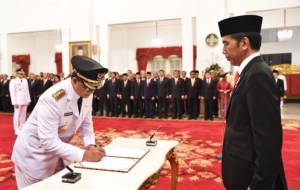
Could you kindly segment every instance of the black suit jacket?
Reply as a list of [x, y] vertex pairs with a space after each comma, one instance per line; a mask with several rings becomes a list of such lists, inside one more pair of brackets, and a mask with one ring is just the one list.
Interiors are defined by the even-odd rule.
[[142, 91], [141, 85], [142, 81], [141, 79], [139, 85], [136, 79], [132, 79], [134, 80], [131, 80], [133, 90], [133, 94], [135, 98], [136, 99], [140, 99], [141, 97], [141, 89]]
[[38, 96], [39, 94], [40, 88], [39, 84], [40, 85], [39, 81], [38, 80], [34, 80], [34, 81], [33, 83], [31, 79], [30, 79], [26, 81], [28, 81], [29, 90], [31, 99], [32, 101], [33, 99], [33, 98]]
[[112, 79], [110, 79], [107, 81], [106, 92], [110, 97], [116, 97], [119, 93], [120, 95], [121, 90], [120, 92], [120, 87], [121, 81], [120, 83], [119, 79], [115, 79], [115, 81], [113, 84]]
[[277, 82], [276, 83], [278, 91], [279, 97], [283, 97], [284, 95], [284, 83], [282, 79], [277, 79]]
[[[267, 64], [260, 57], [256, 57], [249, 62], [240, 75], [240, 79], [232, 93], [227, 113], [226, 124], [227, 125], [224, 138], [223, 147], [222, 168], [223, 180], [224, 184], [227, 189], [233, 189], [237, 183], [243, 184], [251, 187], [251, 190], [264, 190], [285, 189], [286, 185], [281, 155], [282, 139], [282, 131], [279, 101], [277, 94], [277, 88], [271, 71]], [[282, 184], [282, 187], [273, 188], [275, 183]], [[234, 175], [238, 173], [243, 174], [242, 180], [238, 180], [241, 176]]]
[[2, 81], [1, 90], [1, 96], [4, 97], [10, 97], [9, 86], [10, 80], [9, 81], [8, 79], [4, 85], [4, 81]]
[[123, 99], [129, 99], [131, 98], [129, 97], [134, 95], [134, 88], [132, 88], [132, 82], [129, 80], [128, 79], [125, 87], [125, 81], [121, 81], [121, 94]]
[[194, 84], [192, 87], [192, 83], [191, 81], [192, 79], [187, 80], [186, 86], [186, 90], [188, 98], [199, 98], [197, 97], [201, 95], [202, 84], [202, 80], [198, 78], [195, 78]]
[[175, 83], [175, 78], [172, 78], [170, 81], [170, 87], [172, 98], [180, 98], [183, 94], [184, 96], [184, 80], [182, 78], [178, 78], [178, 80], [176, 84]]
[[142, 96], [146, 99], [150, 99], [156, 96], [157, 96], [157, 82], [156, 82], [152, 79], [151, 78], [149, 85], [147, 85], [147, 80], [142, 80], [141, 85], [141, 96]]
[[160, 78], [158, 78], [157, 83], [157, 96], [161, 98], [165, 98], [167, 96], [171, 94], [170, 91], [170, 79], [169, 79], [165, 77], [164, 76], [163, 81], [160, 81]]
[[53, 82], [51, 80], [47, 80], [44, 84], [44, 80], [40, 80], [40, 93], [38, 94], [42, 94], [53, 85]]
[[208, 84], [205, 78], [202, 83], [202, 88], [201, 95], [205, 97], [203, 98], [209, 99], [213, 99], [211, 98], [216, 97], [217, 93], [216, 81], [211, 78], [209, 84]]

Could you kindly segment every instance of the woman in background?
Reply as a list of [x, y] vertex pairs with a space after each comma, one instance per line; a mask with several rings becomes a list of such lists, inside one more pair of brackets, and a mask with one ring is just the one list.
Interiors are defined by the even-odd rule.
[[231, 90], [232, 92], [232, 87], [231, 83], [227, 80], [227, 73], [221, 75], [220, 79], [217, 85], [217, 89], [219, 93], [218, 92], [219, 103], [220, 117], [225, 119], [227, 110], [228, 105], [228, 101], [230, 96]]

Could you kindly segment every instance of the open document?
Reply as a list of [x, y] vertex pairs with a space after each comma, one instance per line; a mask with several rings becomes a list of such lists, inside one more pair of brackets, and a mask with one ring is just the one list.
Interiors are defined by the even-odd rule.
[[76, 163], [75, 166], [77, 168], [91, 169], [108, 171], [123, 172], [129, 172], [146, 154], [151, 150], [147, 149], [143, 149], [123, 148], [105, 148], [106, 154], [106, 155], [101, 161], [97, 162], [89, 162], [83, 161], [85, 162]]

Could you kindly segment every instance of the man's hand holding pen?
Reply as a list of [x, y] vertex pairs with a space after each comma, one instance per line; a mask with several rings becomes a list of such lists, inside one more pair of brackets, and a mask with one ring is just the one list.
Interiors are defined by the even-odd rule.
[[88, 146], [87, 146], [83, 157], [83, 161], [87, 161], [94, 162], [100, 161], [105, 155], [105, 151], [102, 147], [95, 145], [90, 145]]

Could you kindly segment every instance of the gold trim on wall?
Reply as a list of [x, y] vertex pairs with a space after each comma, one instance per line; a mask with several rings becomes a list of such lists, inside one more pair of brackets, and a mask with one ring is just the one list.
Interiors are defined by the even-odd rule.
[[282, 74], [300, 74], [300, 66], [291, 64], [282, 64], [278, 65], [273, 65], [271, 66], [272, 70], [276, 69], [277, 70]]

